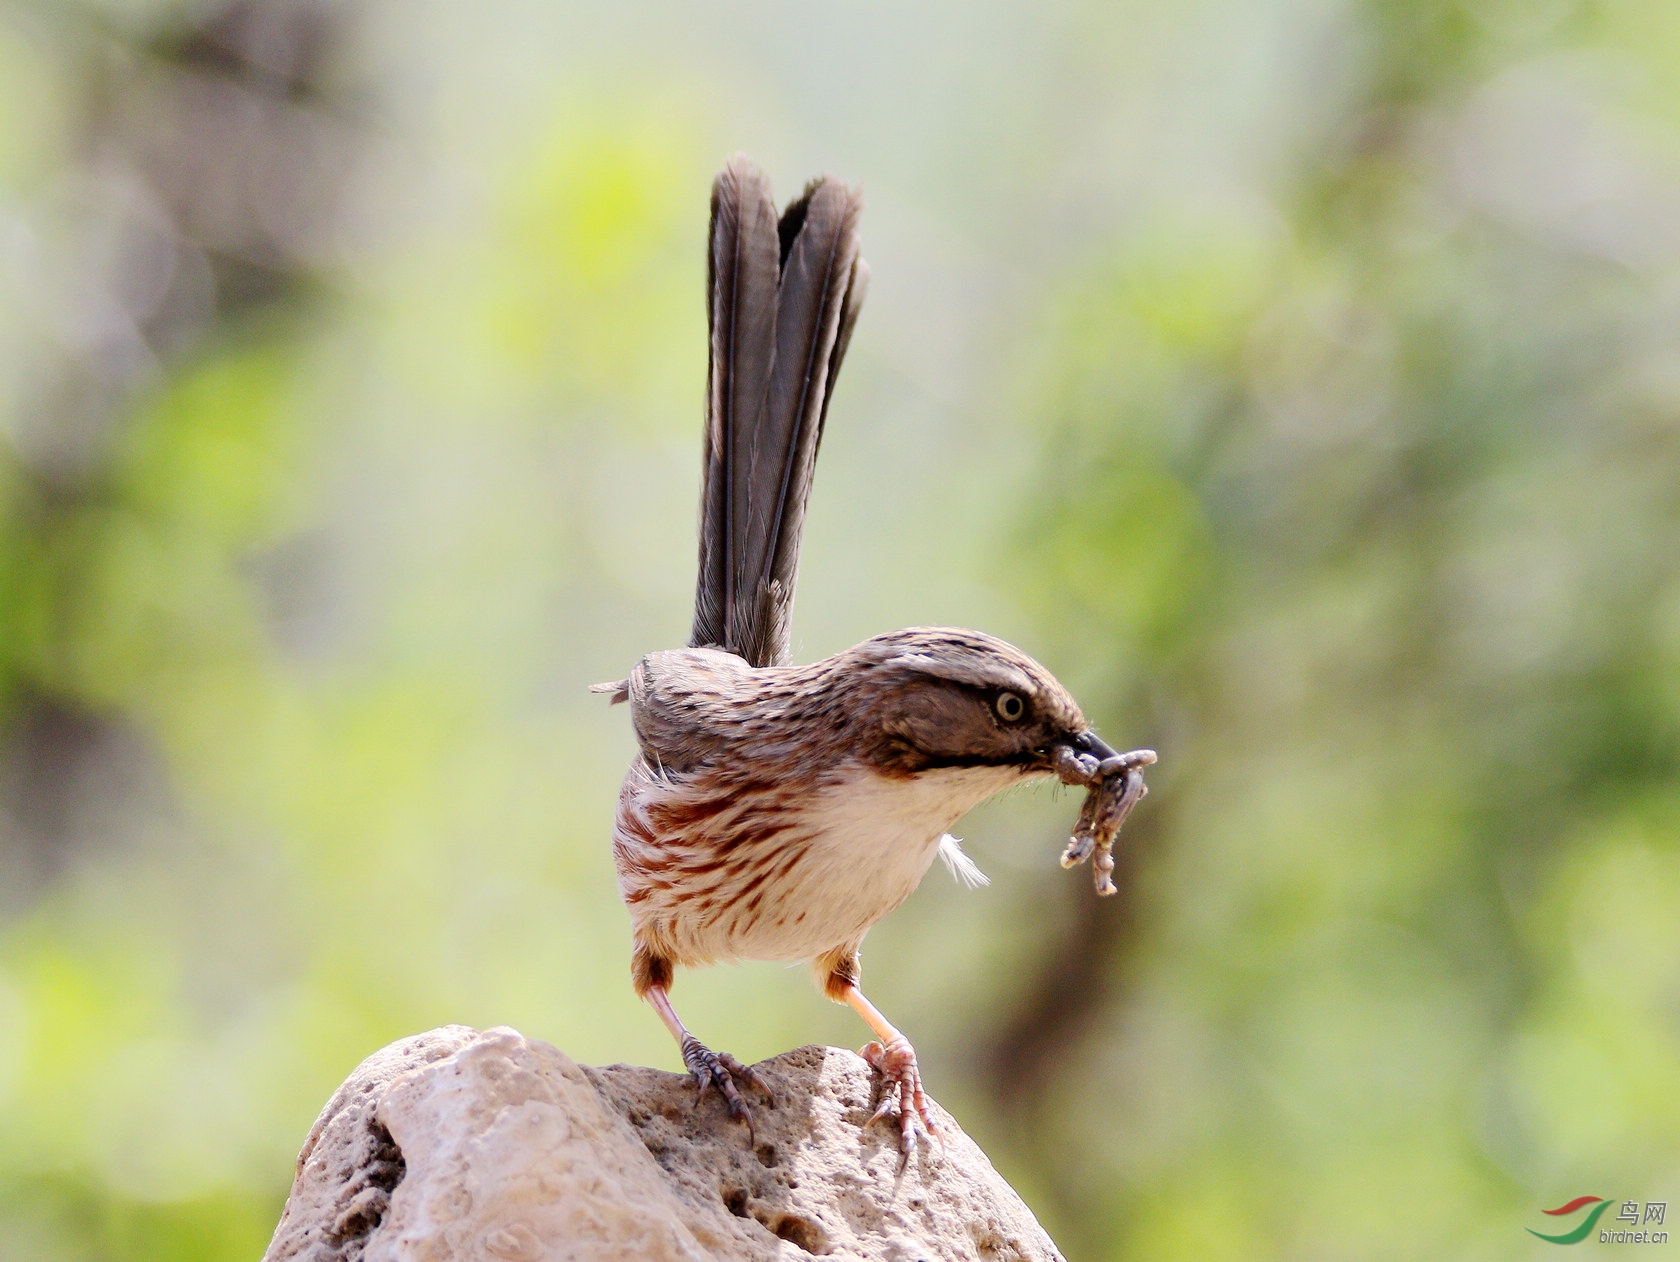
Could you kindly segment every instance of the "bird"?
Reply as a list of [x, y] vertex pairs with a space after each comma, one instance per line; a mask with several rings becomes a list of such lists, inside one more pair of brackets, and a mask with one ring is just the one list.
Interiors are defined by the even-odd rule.
[[735, 960], [806, 961], [825, 996], [854, 1009], [875, 1035], [861, 1053], [881, 1078], [880, 1101], [870, 1120], [896, 1117], [903, 1165], [920, 1140], [939, 1141], [913, 1045], [862, 992], [859, 952], [868, 930], [914, 892], [937, 856], [972, 883], [985, 880], [948, 832], [969, 809], [1016, 784], [1052, 776], [1092, 788], [1064, 867], [1098, 850], [1097, 891], [1113, 892], [1107, 843], [1138, 796], [1152, 750], [1118, 754], [1097, 736], [1066, 687], [1017, 647], [979, 631], [931, 626], [892, 630], [813, 664], [792, 664], [790, 624], [805, 514], [827, 411], [870, 278], [859, 247], [860, 190], [823, 175], [778, 214], [766, 174], [739, 153], [716, 175], [711, 194], [707, 273], [709, 361], [702, 453], [698, 580], [689, 646], [645, 654], [625, 678], [593, 687], [628, 707], [639, 750], [622, 783], [611, 835], [618, 887], [631, 921], [633, 987], [668, 1027], [697, 1086], [696, 1105], [714, 1088], [732, 1117], [753, 1124], [743, 1091], [769, 1091], [753, 1069], [703, 1044], [680, 1019], [670, 999], [675, 970]]

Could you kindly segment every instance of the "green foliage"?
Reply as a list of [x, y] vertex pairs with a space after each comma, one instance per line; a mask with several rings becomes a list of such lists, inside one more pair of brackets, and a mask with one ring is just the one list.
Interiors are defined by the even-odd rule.
[[[1673, 404], [1650, 402], [1647, 349], [1667, 317], [1653, 280], [1473, 209], [1443, 230], [1419, 222], [1418, 190], [1435, 176], [1405, 151], [1414, 108], [1457, 106], [1512, 53], [1450, 6], [1377, 6], [1370, 31], [1385, 68], [1348, 112], [1386, 111], [1391, 121], [1359, 151], [1308, 164], [1283, 250], [1256, 297], [1223, 320], [1162, 319], [1162, 301], [1127, 268], [1075, 303], [1118, 332], [1113, 362], [1069, 339], [1071, 374], [1052, 393], [1046, 420], [1076, 436], [1056, 445], [1044, 483], [1060, 504], [1028, 546], [1127, 584], [1138, 547], [1160, 547], [1181, 519], [1205, 523], [1197, 566], [1163, 565], [1164, 575], [1213, 575], [1216, 589], [1174, 625], [1146, 692], [1131, 672], [1114, 683], [1105, 726], [1161, 730], [1168, 838], [1144, 865], [1137, 960], [1119, 994], [1091, 1001], [1111, 1015], [1073, 1062], [1104, 1083], [1144, 1074], [1173, 1104], [1128, 1083], [1112, 1116], [1095, 1118], [1077, 1094], [1039, 1124], [1071, 1222], [1109, 1223], [1084, 1239], [1134, 1257], [1462, 1254], [1483, 1220], [1510, 1223], [1577, 1182], [1660, 1188], [1676, 1157], [1674, 983], [1665, 964], [1676, 913], [1675, 842], [1676, 709], [1655, 683], [1672, 672], [1672, 645], [1651, 639], [1677, 584]], [[1137, 643], [1138, 606], [1117, 594], [1112, 606], [1081, 600], [1076, 634], [1087, 646]], [[1095, 1180], [1088, 1145], [1107, 1142], [1127, 1176]], [[1144, 335], [1143, 384], [1113, 385]], [[1089, 434], [1116, 435], [1121, 454], [1091, 465]], [[1523, 1244], [1508, 1234], [1480, 1246], [1503, 1255]], [[1064, 561], [1052, 583], [1080, 592]], [[1178, 608], [1155, 587], [1151, 614]]]
[[222, 1195], [156, 1205], [112, 1196], [106, 1187], [66, 1177], [43, 1177], [7, 1184], [5, 1198], [0, 1200], [0, 1227], [9, 1243], [7, 1256], [21, 1262], [63, 1259], [73, 1262], [143, 1262], [147, 1259], [168, 1258], [188, 1262], [213, 1262], [217, 1259], [260, 1256], [280, 1207], [272, 1198]]

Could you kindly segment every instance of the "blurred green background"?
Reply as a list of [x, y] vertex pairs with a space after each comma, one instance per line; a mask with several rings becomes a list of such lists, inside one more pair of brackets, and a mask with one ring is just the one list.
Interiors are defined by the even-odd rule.
[[[1078, 799], [1046, 790], [989, 806], [961, 829], [994, 885], [969, 893], [939, 871], [866, 944], [869, 994], [916, 1040], [928, 1080], [1075, 1258], [1385, 1259], [1546, 1257], [1541, 1211], [1578, 1195], [1680, 1202], [1680, 6], [1641, 0], [1194, 0], [1190, 3], [565, 5], [554, 0], [10, 0], [0, 11], [0, 1255], [10, 1262], [256, 1258], [275, 1224], [304, 1132], [341, 1077], [384, 1042], [443, 1023], [511, 1024], [588, 1062], [678, 1063], [660, 1022], [633, 998], [607, 839], [616, 785], [633, 747], [626, 717], [584, 690], [688, 631], [704, 360], [703, 251], [709, 175], [743, 148], [791, 195], [818, 170], [863, 182], [873, 287], [834, 405], [811, 511], [795, 637], [803, 661], [907, 623], [973, 624], [1016, 641], [1063, 677], [1114, 744], [1162, 751], [1108, 901], [1055, 863]], [[867, 1033], [796, 970], [762, 964], [680, 975], [675, 999], [700, 1036], [751, 1061], [811, 1040], [857, 1045]]]

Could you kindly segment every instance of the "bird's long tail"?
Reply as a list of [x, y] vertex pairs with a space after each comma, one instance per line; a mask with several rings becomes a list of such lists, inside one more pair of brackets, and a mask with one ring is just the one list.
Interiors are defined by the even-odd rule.
[[766, 176], [743, 155], [733, 157], [713, 186], [708, 272], [710, 351], [700, 522], [699, 574], [691, 645], [728, 648], [756, 666], [786, 663], [789, 657], [791, 613], [805, 510], [829, 399], [867, 288], [868, 269], [858, 252], [861, 193], [829, 177], [817, 179], [778, 218]]

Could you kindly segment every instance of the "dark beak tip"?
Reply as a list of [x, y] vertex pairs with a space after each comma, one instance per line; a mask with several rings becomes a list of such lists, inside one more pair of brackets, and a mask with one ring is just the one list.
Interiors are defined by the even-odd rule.
[[1118, 752], [1097, 736], [1094, 730], [1087, 729], [1068, 743], [1079, 752], [1092, 755], [1102, 762], [1118, 756]]

